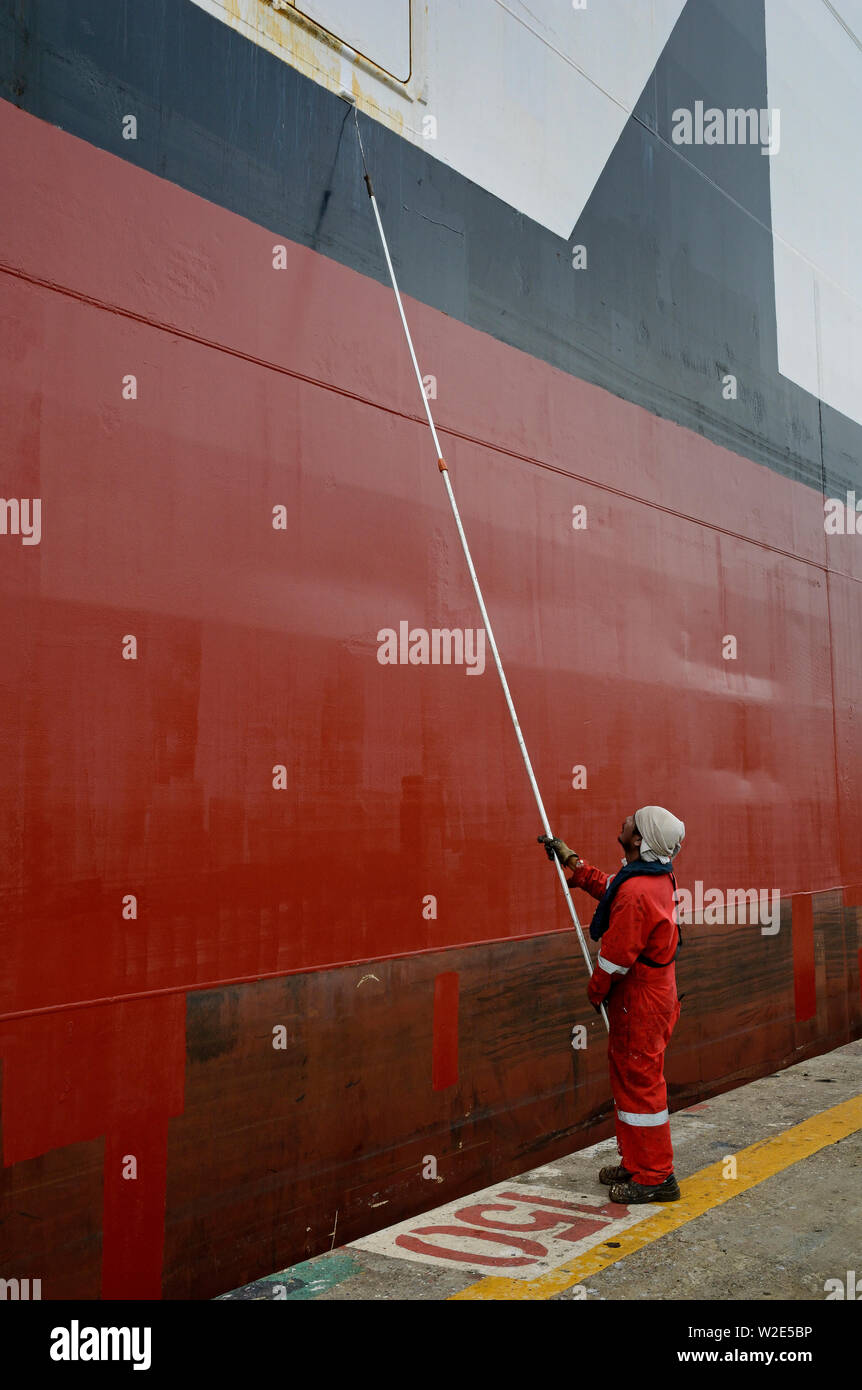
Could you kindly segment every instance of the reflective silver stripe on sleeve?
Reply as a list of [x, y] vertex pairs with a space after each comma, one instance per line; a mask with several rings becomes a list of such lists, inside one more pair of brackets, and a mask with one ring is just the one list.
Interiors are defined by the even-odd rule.
[[653, 1114], [626, 1112], [618, 1109], [617, 1114], [620, 1120], [632, 1126], [645, 1127], [658, 1126], [668, 1121], [669, 1115], [667, 1108]]
[[609, 974], [617, 973], [624, 974], [628, 973], [629, 967], [624, 967], [609, 961], [599, 953], [597, 962], [599, 967]]

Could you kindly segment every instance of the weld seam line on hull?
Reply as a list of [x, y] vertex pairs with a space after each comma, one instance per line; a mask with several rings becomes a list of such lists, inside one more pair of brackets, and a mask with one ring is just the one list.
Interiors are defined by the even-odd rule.
[[[1, 262], [0, 271], [28, 283], [176, 337], [336, 394], [410, 423], [425, 424], [421, 416], [386, 405], [338, 385], [194, 333], [165, 321], [155, 319]], [[652, 509], [718, 535], [722, 535], [816, 569], [827, 575], [833, 574], [856, 583], [862, 583], [862, 577], [834, 569], [827, 564], [696, 516], [624, 489], [472, 434], [455, 426], [439, 425], [439, 431], [449, 437], [595, 488], [600, 491]], [[769, 467], [735, 450], [727, 450], [754, 467]], [[611, 395], [609, 389], [572, 375], [574, 380]], [[648, 408], [616, 396], [626, 405], [652, 415]], [[687, 426], [668, 419], [669, 427], [693, 433]], [[787, 480], [817, 491], [812, 484], [780, 474]], [[712, 447], [723, 450], [726, 446], [707, 440]]]
[[475, 950], [490, 946], [515, 944], [530, 941], [539, 941], [559, 937], [571, 937], [571, 927], [566, 927], [519, 935], [455, 943], [450, 943], [387, 955], [334, 962], [318, 965], [307, 965], [271, 972], [259, 972], [207, 982], [177, 985], [119, 995], [103, 996], [87, 1000], [71, 1001], [0, 1014], [0, 1024], [34, 1016], [71, 1011], [82, 1008], [99, 1007], [182, 993], [195, 993], [228, 988], [234, 986], [320, 973], [328, 971], [361, 968], [371, 964], [392, 962], [453, 951]]
[[[125, 1003], [170, 995], [198, 993], [337, 970], [361, 968], [373, 964], [383, 964], [453, 951], [477, 950], [492, 946], [507, 946], [529, 941], [537, 942], [571, 936], [571, 927], [565, 927], [518, 935], [444, 944], [386, 955], [299, 966], [277, 971], [258, 972], [211, 981], [181, 984], [117, 995], [102, 996], [84, 1000], [68, 1001], [0, 1014], [0, 1024], [32, 1017]], [[783, 896], [817, 896], [828, 893], [843, 892], [850, 887], [857, 888], [856, 883], [817, 890], [803, 890]]]

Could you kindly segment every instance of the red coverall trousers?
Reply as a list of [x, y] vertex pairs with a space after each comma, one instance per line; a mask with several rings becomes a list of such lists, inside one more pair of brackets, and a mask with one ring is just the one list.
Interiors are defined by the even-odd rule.
[[[622, 1163], [637, 1184], [657, 1185], [674, 1171], [664, 1072], [664, 1053], [680, 1013], [673, 960], [678, 939], [670, 874], [629, 878], [619, 889], [611, 906], [609, 927], [600, 940], [598, 960], [587, 990], [592, 1003], [606, 1002], [610, 1027], [608, 1054], [611, 1086], [614, 1100], [617, 1141]], [[568, 881], [599, 899], [604, 892], [610, 877], [582, 861]], [[637, 960], [641, 953], [662, 964], [657, 969]]]

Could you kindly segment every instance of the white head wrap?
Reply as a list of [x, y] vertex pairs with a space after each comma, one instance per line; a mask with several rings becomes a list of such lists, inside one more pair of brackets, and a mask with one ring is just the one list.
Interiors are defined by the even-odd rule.
[[679, 853], [685, 833], [684, 823], [664, 808], [657, 806], [647, 806], [635, 812], [635, 825], [642, 838], [640, 854], [642, 860], [668, 863]]

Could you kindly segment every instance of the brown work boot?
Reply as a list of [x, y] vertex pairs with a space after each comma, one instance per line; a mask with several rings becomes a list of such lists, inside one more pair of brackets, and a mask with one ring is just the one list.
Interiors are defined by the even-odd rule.
[[624, 1168], [622, 1164], [617, 1165], [606, 1166], [601, 1169], [599, 1175], [599, 1181], [606, 1186], [627, 1181], [632, 1176], [630, 1172]]
[[680, 1199], [681, 1193], [676, 1177], [672, 1172], [662, 1183], [655, 1185], [642, 1185], [632, 1181], [626, 1181], [613, 1184], [610, 1189], [609, 1198], [611, 1202], [627, 1205], [654, 1202], [676, 1201]]

